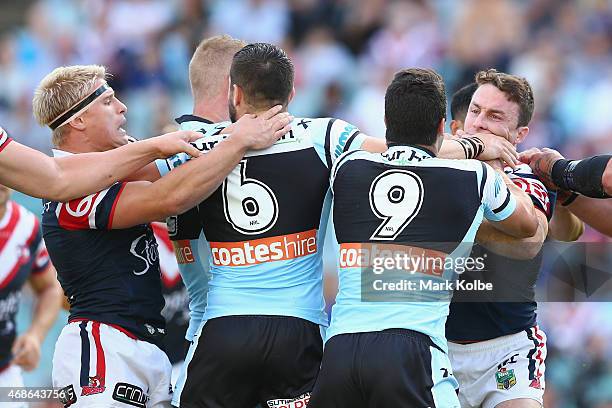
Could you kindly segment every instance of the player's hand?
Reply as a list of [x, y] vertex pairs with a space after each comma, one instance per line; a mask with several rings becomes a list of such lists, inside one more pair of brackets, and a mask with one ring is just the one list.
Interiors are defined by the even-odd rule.
[[148, 139], [144, 142], [152, 143], [157, 151], [159, 158], [166, 158], [182, 152], [186, 153], [195, 158], [203, 154], [199, 150], [189, 143], [204, 137], [200, 132], [181, 130], [172, 132], [159, 136]]
[[519, 155], [519, 159], [523, 162], [529, 164], [535, 174], [544, 184], [548, 188], [552, 190], [559, 189], [552, 180], [551, 175], [553, 166], [556, 161], [564, 158], [558, 151], [547, 148], [540, 149], [532, 148], [523, 152]]
[[477, 137], [481, 139], [485, 146], [483, 152], [476, 158], [483, 161], [500, 159], [509, 166], [514, 169], [519, 162], [518, 159], [518, 154], [514, 145], [507, 140], [505, 136], [497, 135], [490, 133], [479, 133], [470, 135], [460, 130], [456, 134], [461, 137]]
[[19, 366], [26, 371], [31, 371], [37, 367], [40, 359], [40, 351], [41, 343], [39, 338], [33, 334], [26, 332], [16, 339], [12, 347], [13, 360], [10, 362]]
[[244, 114], [238, 121], [233, 124], [232, 138], [238, 138], [246, 148], [255, 150], [267, 148], [273, 144], [290, 130], [290, 124], [293, 120], [293, 116], [286, 112], [280, 112], [283, 106], [277, 105], [264, 113], [256, 115], [252, 114]]
[[504, 163], [499, 159], [496, 159], [492, 160], [486, 160], [483, 162], [491, 166], [493, 169], [501, 172], [504, 173]]

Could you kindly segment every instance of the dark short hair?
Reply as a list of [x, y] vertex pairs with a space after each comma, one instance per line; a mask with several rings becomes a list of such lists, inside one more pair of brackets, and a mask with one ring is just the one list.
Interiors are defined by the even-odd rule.
[[265, 108], [280, 104], [286, 106], [293, 88], [294, 74], [294, 67], [292, 61], [282, 49], [269, 43], [253, 43], [245, 46], [234, 55], [230, 71], [231, 83], [239, 86], [244, 90], [246, 102], [250, 105], [257, 108]]
[[388, 142], [429, 145], [433, 145], [436, 141], [438, 136], [438, 128], [440, 121], [446, 117], [446, 100], [445, 87], [442, 77], [432, 69], [411, 68], [397, 72], [393, 80], [386, 90], [385, 99], [386, 138]]
[[464, 86], [458, 90], [452, 95], [451, 100], [450, 107], [451, 119], [456, 120], [464, 121], [467, 114], [472, 97], [479, 85], [474, 82]]
[[527, 126], [532, 118], [534, 110], [534, 97], [532, 88], [526, 79], [518, 76], [500, 72], [494, 69], [488, 69], [477, 73], [475, 77], [476, 83], [480, 86], [487, 84], [491, 84], [504, 93], [509, 101], [516, 103], [519, 107], [519, 114], [517, 126]]

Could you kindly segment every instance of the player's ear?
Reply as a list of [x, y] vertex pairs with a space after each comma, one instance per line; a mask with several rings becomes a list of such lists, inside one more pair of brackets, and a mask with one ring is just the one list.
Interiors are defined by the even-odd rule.
[[445, 118], [442, 118], [438, 126], [437, 132], [440, 136], [441, 133], [443, 136], [445, 129]]
[[292, 100], [295, 95], [295, 87], [292, 87], [292, 90], [288, 98], [288, 103], [292, 101]]
[[518, 144], [522, 142], [528, 134], [529, 132], [529, 127], [525, 126], [521, 127], [520, 126], [517, 130], [517, 134], [516, 143]]
[[451, 132], [452, 135], [456, 135], [457, 131], [459, 130], [463, 130], [463, 122], [459, 120], [454, 119], [452, 119], [449, 125]]
[[67, 125], [77, 130], [82, 131], [84, 130], [86, 126], [86, 122], [82, 115], [80, 115], [70, 121]]
[[232, 94], [231, 92], [233, 105], [237, 107], [238, 106], [242, 103], [244, 102], [244, 95], [243, 91], [241, 87], [235, 84], [232, 85], [232, 92], [233, 90]]

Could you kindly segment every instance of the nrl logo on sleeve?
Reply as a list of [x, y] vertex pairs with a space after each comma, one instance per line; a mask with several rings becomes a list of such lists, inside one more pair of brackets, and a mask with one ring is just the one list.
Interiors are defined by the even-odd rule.
[[127, 383], [117, 383], [114, 390], [112, 397], [114, 400], [130, 405], [141, 408], [146, 408], [146, 405], [149, 400], [149, 396], [145, 394], [141, 388], [135, 385]]
[[177, 216], [171, 216], [166, 219], [166, 221], [168, 233], [169, 237], [176, 236], [177, 232], [177, 228], [178, 218]]

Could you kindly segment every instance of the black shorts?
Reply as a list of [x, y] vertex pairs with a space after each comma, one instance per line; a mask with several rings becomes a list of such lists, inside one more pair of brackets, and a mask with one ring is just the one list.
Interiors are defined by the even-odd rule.
[[457, 383], [453, 376], [447, 356], [427, 335], [407, 329], [390, 329], [382, 331], [338, 335], [333, 337], [326, 343], [321, 369], [308, 408], [343, 408], [347, 407], [374, 408], [450, 408], [459, 407], [456, 391]]
[[322, 340], [319, 325], [299, 318], [280, 316], [228, 316], [209, 320], [203, 328], [193, 357], [188, 363], [187, 378], [180, 395], [180, 408], [254, 408], [255, 406], [279, 408], [285, 406], [306, 407], [319, 370], [323, 349]]

